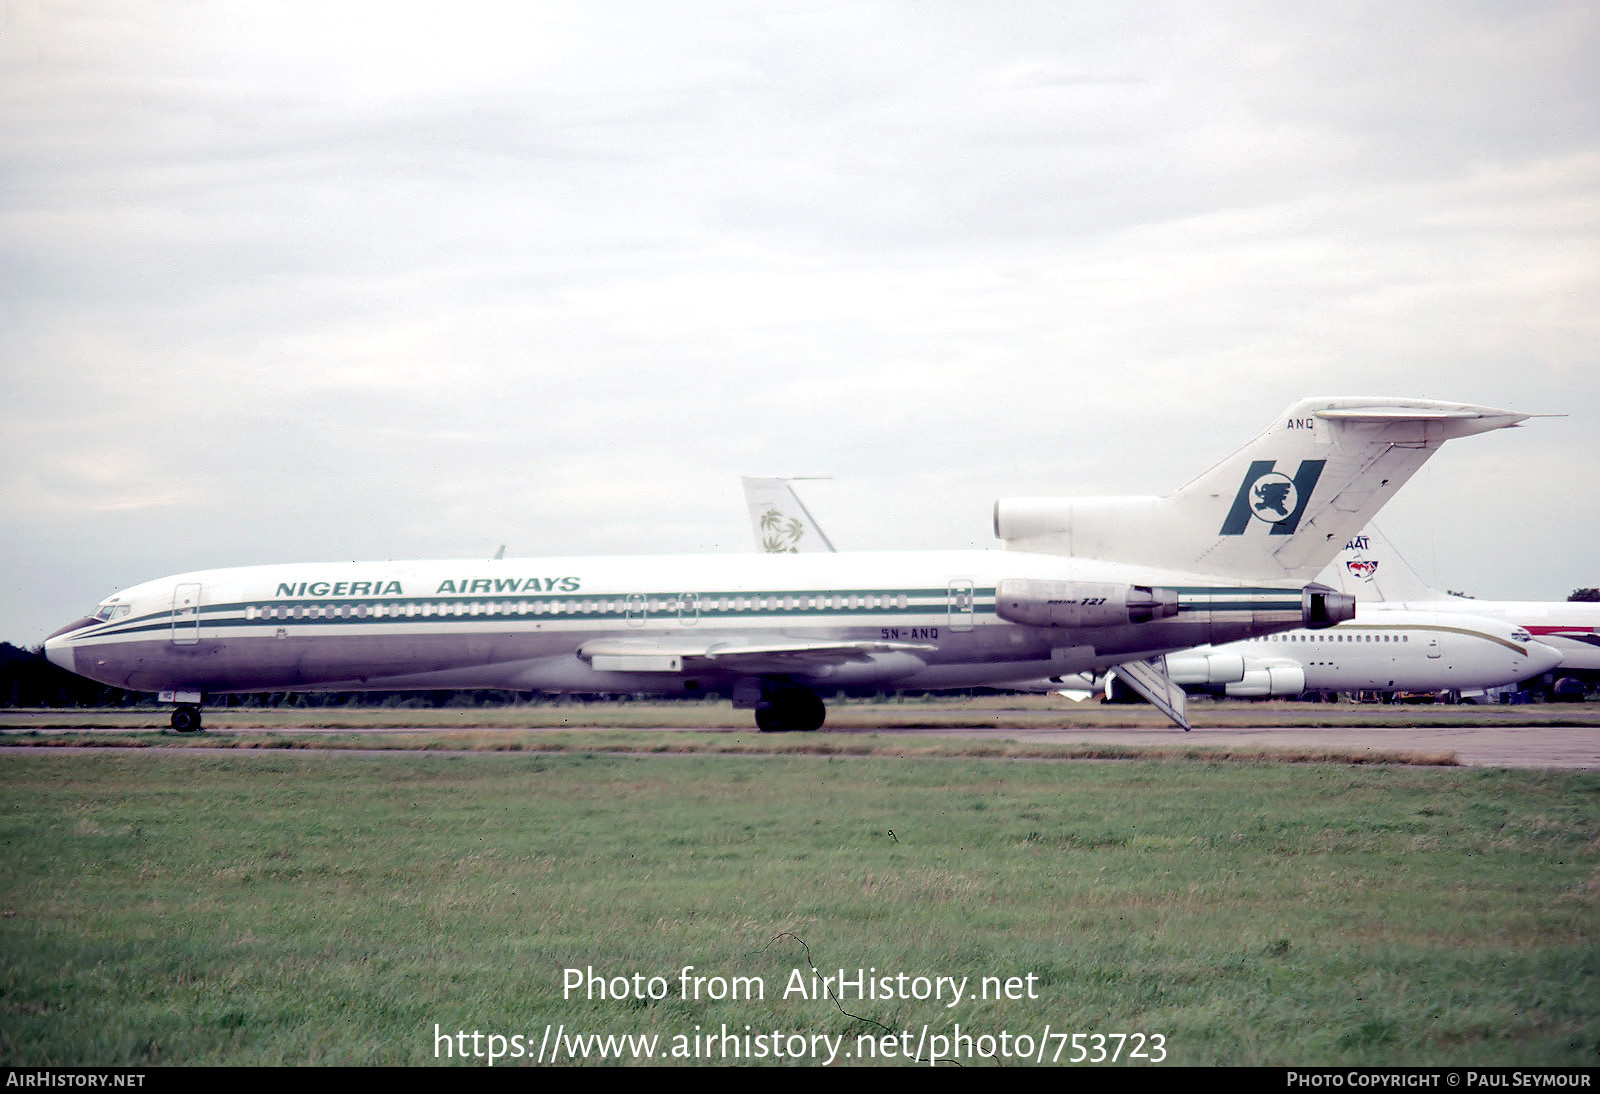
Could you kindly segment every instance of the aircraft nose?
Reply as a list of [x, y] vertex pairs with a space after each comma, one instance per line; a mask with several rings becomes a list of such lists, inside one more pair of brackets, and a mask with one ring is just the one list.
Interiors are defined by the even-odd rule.
[[1563, 655], [1556, 649], [1544, 643], [1536, 641], [1531, 641], [1527, 643], [1528, 651], [1527, 666], [1530, 676], [1540, 674], [1555, 668], [1563, 662]]
[[84, 617], [59, 629], [48, 636], [45, 642], [45, 652], [49, 661], [70, 672], [76, 672], [74, 650], [69, 635], [94, 622], [93, 617]]

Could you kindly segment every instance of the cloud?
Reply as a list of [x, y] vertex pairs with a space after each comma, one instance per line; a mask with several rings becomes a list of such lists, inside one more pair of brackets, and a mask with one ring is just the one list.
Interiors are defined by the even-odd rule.
[[[1163, 492], [1179, 486], [1304, 393], [1419, 394], [1573, 415], [1449, 449], [1398, 500], [1392, 529], [1461, 547], [1452, 587], [1518, 577], [1547, 591], [1594, 583], [1581, 548], [1600, 528], [1570, 495], [1600, 461], [1584, 426], [1600, 408], [1592, 375], [1600, 160], [1591, 69], [1598, 18], [1589, 4], [1346, 6], [1313, 12], [1267, 4], [1013, 5], [1002, 14], [964, 4], [620, 5], [288, 5], [185, 8], [123, 0], [90, 6], [20, 5], [0, 47], [0, 352], [7, 570], [51, 576], [0, 595], [0, 638], [39, 635], [119, 584], [192, 567], [288, 559], [514, 553], [745, 549], [740, 472], [833, 473], [815, 489], [839, 542], [860, 547], [988, 545], [989, 505], [998, 494]], [[1542, 544], [1537, 562], [1510, 568], [1479, 530], [1508, 511]]]

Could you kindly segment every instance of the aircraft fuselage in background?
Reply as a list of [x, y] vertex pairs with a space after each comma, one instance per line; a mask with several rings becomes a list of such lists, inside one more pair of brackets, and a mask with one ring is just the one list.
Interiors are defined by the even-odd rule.
[[1580, 601], [1498, 601], [1453, 595], [1431, 588], [1412, 568], [1376, 526], [1370, 526], [1348, 540], [1337, 558], [1321, 576], [1331, 585], [1355, 596], [1363, 614], [1383, 618], [1394, 612], [1426, 612], [1453, 619], [1488, 618], [1527, 630], [1535, 639], [1552, 647], [1561, 655], [1561, 669], [1600, 673], [1600, 603]]
[[1297, 630], [1232, 643], [1224, 648], [1187, 651], [1168, 655], [1169, 670], [1180, 685], [1213, 687], [1232, 697], [1295, 696], [1307, 691], [1477, 691], [1518, 683], [1561, 664], [1560, 654], [1522, 629], [1494, 619], [1423, 612], [1366, 613], [1358, 606], [1358, 618], [1323, 630]]

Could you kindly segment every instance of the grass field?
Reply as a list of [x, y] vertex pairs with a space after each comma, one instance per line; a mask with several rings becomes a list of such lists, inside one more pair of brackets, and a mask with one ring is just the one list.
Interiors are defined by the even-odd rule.
[[[1595, 1064], [1600, 1043], [1600, 775], [1181, 760], [1103, 764], [961, 758], [560, 754], [348, 755], [273, 751], [215, 755], [54, 750], [1, 756], [0, 1060], [7, 1064], [434, 1063], [438, 1032], [516, 1036], [531, 1056], [546, 1033], [657, 1035], [657, 1056], [705, 1047], [687, 1038], [721, 1031], [833, 1037], [843, 1054], [890, 1030], [977, 1037], [969, 1063], [1017, 1063], [1018, 1034], [1066, 1063], [1075, 1049], [1061, 1034], [1161, 1034], [1168, 1064]], [[783, 996], [796, 972], [809, 985], [808, 957], [825, 974], [967, 978], [963, 1000]], [[564, 969], [661, 981], [662, 999], [567, 997]], [[696, 975], [765, 986], [763, 998], [685, 998], [678, 971], [692, 964]], [[1024, 998], [973, 999], [986, 976]], [[827, 1058], [828, 1045], [813, 1039], [798, 1062]]]

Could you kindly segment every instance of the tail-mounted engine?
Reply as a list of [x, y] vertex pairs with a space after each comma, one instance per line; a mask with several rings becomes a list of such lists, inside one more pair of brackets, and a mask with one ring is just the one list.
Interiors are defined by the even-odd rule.
[[1014, 623], [1042, 627], [1079, 628], [1123, 626], [1173, 617], [1178, 613], [1178, 594], [1173, 590], [1143, 586], [1085, 582], [1063, 582], [1028, 579], [1007, 579], [999, 582], [996, 591], [996, 612], [1002, 618]]
[[1355, 619], [1356, 603], [1354, 596], [1336, 591], [1319, 583], [1313, 583], [1304, 587], [1302, 594], [1302, 625], [1308, 628], [1318, 629], [1332, 626], [1340, 622]]

